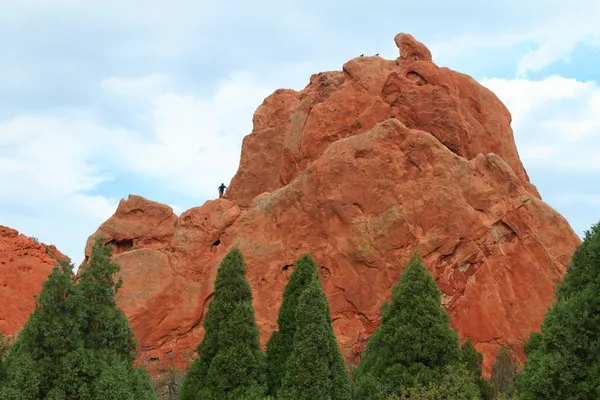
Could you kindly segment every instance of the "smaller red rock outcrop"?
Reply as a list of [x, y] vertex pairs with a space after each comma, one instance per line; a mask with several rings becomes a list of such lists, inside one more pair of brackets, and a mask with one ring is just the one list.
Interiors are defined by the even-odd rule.
[[42, 283], [46, 280], [57, 260], [68, 258], [57, 250], [55, 246], [41, 243], [34, 239], [21, 234], [16, 230], [0, 225], [0, 332], [6, 336], [12, 335], [21, 329], [29, 317], [35, 306], [35, 300], [33, 296], [39, 294], [42, 288]]

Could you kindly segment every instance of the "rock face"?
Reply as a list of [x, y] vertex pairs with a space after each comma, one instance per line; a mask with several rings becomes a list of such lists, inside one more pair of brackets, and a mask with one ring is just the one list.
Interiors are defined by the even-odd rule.
[[378, 57], [358, 57], [346, 63], [341, 71], [320, 73], [312, 76], [309, 84], [303, 91], [279, 90], [265, 100], [255, 113], [253, 132], [244, 139], [240, 167], [230, 186], [227, 197], [243, 208], [250, 205], [255, 196], [278, 189], [288, 184], [321, 155], [330, 144], [341, 139], [369, 131], [378, 123], [393, 116], [409, 128], [428, 132], [457, 155], [471, 160], [479, 154], [494, 153], [502, 158], [514, 171], [528, 191], [539, 198], [537, 191], [531, 184], [519, 158], [512, 134], [510, 113], [497, 97], [470, 77], [435, 65], [427, 48], [407, 34], [398, 34], [395, 39], [402, 56], [396, 60], [388, 60]]
[[34, 239], [20, 234], [16, 230], [0, 225], [0, 333], [7, 336], [13, 335], [24, 325], [35, 306], [35, 300], [33, 296], [39, 294], [42, 288], [42, 284], [47, 278], [58, 259], [68, 259], [53, 246], [48, 246], [38, 242]]
[[140, 361], [160, 369], [172, 361], [183, 367], [203, 335], [202, 321], [211, 298], [217, 268], [224, 255], [234, 246], [238, 246], [245, 258], [263, 345], [274, 330], [282, 294], [295, 260], [308, 252], [315, 258], [331, 309], [335, 333], [349, 363], [357, 363], [368, 338], [379, 324], [379, 307], [388, 297], [411, 253], [418, 248], [442, 291], [442, 302], [462, 340], [469, 336], [484, 356], [484, 370], [487, 375], [500, 344], [514, 348], [523, 360], [522, 341], [539, 328], [572, 253], [580, 241], [565, 219], [543, 202], [526, 175], [514, 142], [508, 110], [493, 93], [469, 77], [435, 65], [427, 48], [409, 35], [399, 34], [395, 39], [401, 57], [392, 61], [376, 57], [359, 57], [344, 64], [343, 71], [314, 74], [304, 91], [279, 90], [265, 100], [254, 115], [254, 131], [244, 139], [239, 170], [223, 199], [211, 200], [176, 217], [169, 207], [133, 195], [122, 201], [114, 215], [90, 238], [86, 253], [97, 234], [116, 245], [115, 261], [121, 264], [124, 282], [118, 301], [130, 320], [140, 346]]

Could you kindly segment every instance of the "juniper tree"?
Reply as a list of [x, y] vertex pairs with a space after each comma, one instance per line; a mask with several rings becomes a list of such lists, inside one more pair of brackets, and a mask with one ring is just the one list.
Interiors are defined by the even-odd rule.
[[209, 306], [204, 322], [205, 336], [197, 348], [198, 358], [194, 361], [185, 377], [181, 393], [181, 400], [206, 400], [263, 399], [266, 390], [265, 357], [259, 342], [259, 331], [256, 325], [252, 303], [251, 289], [245, 277], [245, 270], [243, 257], [238, 249], [234, 249], [224, 257], [215, 282], [214, 299]]
[[135, 343], [130, 326], [114, 301], [118, 288], [114, 282], [114, 275], [120, 268], [110, 260], [110, 248], [103, 246], [100, 237], [94, 245], [91, 258], [80, 277], [80, 283], [75, 283], [71, 264], [63, 260], [54, 267], [36, 300], [35, 308], [9, 352], [6, 362], [6, 376], [5, 383], [0, 391], [0, 397], [4, 400], [89, 400], [112, 399], [145, 400], [154, 398], [149, 377], [146, 372], [133, 367]]
[[310, 255], [305, 255], [296, 261], [294, 270], [284, 291], [277, 322], [278, 324], [278, 330], [273, 333], [266, 345], [267, 351], [267, 367], [268, 393], [275, 397], [281, 384], [282, 379], [285, 372], [285, 366], [293, 347], [294, 336], [297, 324], [296, 317], [300, 295], [313, 280], [318, 279], [317, 269], [314, 261]]
[[111, 349], [128, 362], [133, 362], [135, 358], [136, 343], [130, 326], [127, 319], [116, 303], [116, 295], [122, 284], [122, 279], [115, 281], [114, 277], [120, 271], [120, 266], [112, 261], [112, 246], [101, 246], [101, 238], [91, 255], [88, 265], [83, 268], [78, 277], [77, 285], [81, 301], [77, 303], [78, 316], [82, 323], [80, 328], [86, 349]]
[[278, 391], [277, 400], [351, 400], [351, 389], [349, 375], [332, 328], [329, 307], [319, 279], [311, 279], [308, 286], [300, 295], [296, 312], [296, 325], [292, 350], [285, 365], [285, 371], [282, 381], [282, 385]]
[[382, 310], [381, 324], [369, 339], [367, 348], [355, 373], [355, 399], [375, 399], [384, 398], [403, 389], [419, 385], [423, 386], [442, 381], [446, 366], [460, 364], [460, 348], [457, 334], [451, 329], [449, 316], [441, 306], [440, 293], [431, 275], [425, 268], [418, 255], [414, 255], [409, 262], [397, 285], [392, 290], [391, 303], [384, 303]]
[[548, 311], [541, 328], [541, 334], [533, 334], [525, 347], [528, 360], [517, 379], [518, 397], [525, 400], [545, 398], [576, 399], [600, 399], [600, 222], [586, 232], [584, 240], [575, 252], [568, 266], [563, 282], [559, 284], [556, 291], [557, 299]]

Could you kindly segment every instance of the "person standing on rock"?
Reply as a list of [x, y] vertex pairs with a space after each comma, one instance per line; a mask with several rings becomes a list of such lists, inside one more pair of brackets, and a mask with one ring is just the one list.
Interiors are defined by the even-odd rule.
[[226, 187], [222, 182], [221, 187], [220, 185], [218, 189], [219, 191], [219, 197], [220, 199], [223, 195], [226, 188]]

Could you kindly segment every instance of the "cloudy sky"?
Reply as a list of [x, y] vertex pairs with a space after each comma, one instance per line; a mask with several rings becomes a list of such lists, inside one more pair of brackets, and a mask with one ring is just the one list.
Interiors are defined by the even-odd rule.
[[90, 2], [78, 0], [0, 0], [0, 223], [55, 245], [79, 264], [86, 238], [114, 212], [118, 201], [132, 193], [171, 205], [179, 212], [215, 197], [217, 185], [229, 182], [238, 166], [242, 138], [251, 131], [251, 115], [264, 98], [278, 88], [303, 89], [312, 73], [340, 69], [346, 61], [362, 53], [393, 59], [398, 55], [393, 39], [398, 32], [408, 32], [431, 48], [435, 63], [469, 74], [496, 93], [510, 108], [518, 148], [526, 169], [546, 201], [565, 216], [580, 235], [600, 217], [600, 1], [512, 0], [497, 1], [479, 0], [361, 1], [243, 1], [141, 0]]

